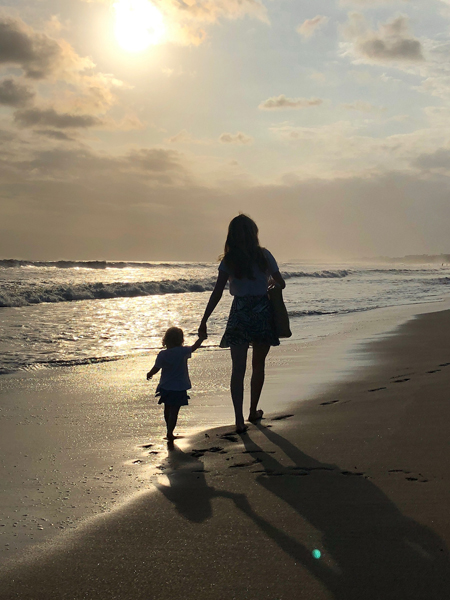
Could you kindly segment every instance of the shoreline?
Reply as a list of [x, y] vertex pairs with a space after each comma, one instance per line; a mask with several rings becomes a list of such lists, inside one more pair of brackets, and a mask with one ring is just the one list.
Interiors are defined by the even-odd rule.
[[[368, 342], [366, 340], [365, 347], [362, 351], [367, 357], [369, 353], [372, 358], [375, 356], [375, 363], [371, 358], [370, 367], [362, 361], [357, 369], [353, 368], [352, 375], [350, 381], [345, 381], [346, 376], [345, 372], [340, 374], [340, 379], [341, 383], [339, 383], [339, 377], [334, 382], [333, 387], [327, 391], [326, 387], [318, 396], [312, 392], [307, 400], [299, 401], [291, 405], [286, 401], [282, 406], [282, 413], [287, 414], [293, 411], [295, 415], [301, 412], [303, 421], [307, 423], [318, 421], [322, 423], [322, 429], [325, 428], [320, 434], [319, 438], [317, 438], [317, 432], [313, 433], [314, 439], [310, 439], [309, 442], [316, 449], [321, 447], [319, 443], [324, 434], [324, 431], [328, 431], [330, 435], [336, 435], [336, 425], [342, 426], [341, 421], [335, 419], [330, 423], [326, 415], [326, 411], [331, 414], [338, 409], [345, 412], [344, 406], [348, 406], [346, 400], [336, 400], [336, 393], [341, 393], [340, 389], [349, 389], [352, 394], [352, 388], [361, 384], [361, 378], [357, 376], [361, 374], [366, 378], [375, 377], [370, 383], [371, 389], [375, 390], [382, 387], [376, 376], [372, 374], [377, 372], [381, 367], [383, 362], [383, 351], [378, 349], [383, 348], [383, 344], [392, 344], [394, 340], [403, 339], [404, 335], [402, 328], [412, 327], [413, 324], [422, 317], [418, 318], [408, 322], [404, 325], [400, 325], [400, 333], [392, 334], [385, 334], [380, 340]], [[231, 428], [228, 426], [213, 430], [203, 431], [199, 431], [196, 435], [188, 437], [179, 444], [179, 450], [182, 465], [187, 461], [190, 470], [193, 464], [189, 464], [194, 461], [201, 474], [200, 476], [202, 479], [206, 476], [202, 473], [206, 471], [202, 464], [204, 460], [206, 466], [210, 469], [209, 463], [220, 458], [219, 454], [221, 451], [216, 455], [208, 450], [195, 457], [193, 457], [184, 452], [187, 446], [201, 451], [207, 444], [205, 444], [205, 433], [217, 440], [220, 445], [224, 444], [231, 448], [238, 447], [235, 442], [231, 442], [226, 438], [222, 437], [224, 433], [229, 432]], [[99, 512], [96, 513], [94, 520], [90, 520], [80, 527], [78, 532], [76, 529], [68, 535], [64, 537], [67, 542], [68, 547], [77, 543], [76, 540], [82, 538], [85, 532], [100, 525], [103, 521], [108, 522], [108, 519], [115, 519], [117, 515], [126, 515], [127, 511], [134, 510], [132, 507], [139, 503], [139, 498], [147, 496], [148, 492], [144, 490], [150, 486], [155, 491], [159, 489], [154, 479], [156, 476], [150, 477], [150, 468], [145, 473], [141, 472], [136, 478], [137, 485], [133, 494], [137, 494], [134, 498], [129, 496], [128, 501], [120, 507], [112, 512], [106, 514], [97, 522], [99, 518]], [[295, 422], [296, 416], [279, 420], [272, 420], [270, 414], [274, 415], [275, 411], [271, 411], [271, 413], [267, 413], [268, 419], [264, 419], [262, 423], [273, 426], [272, 429], [277, 432], [291, 431], [292, 427], [290, 421]], [[116, 466], [114, 465], [112, 472], [105, 469], [103, 473], [104, 477], [102, 482], [103, 490], [107, 489], [111, 485], [110, 481], [113, 480], [113, 487], [119, 487], [117, 483], [114, 485], [114, 479], [116, 475]], [[173, 464], [166, 464], [163, 460], [161, 472], [175, 472], [179, 467], [173, 468]], [[126, 469], [130, 470], [130, 464], [127, 464], [121, 475], [122, 479], [131, 476], [125, 472]], [[380, 390], [368, 393], [372, 399], [382, 392], [381, 388]], [[211, 472], [216, 473], [223, 471], [223, 465], [220, 467], [213, 467]], [[295, 354], [295, 346], [289, 350], [288, 344], [285, 348], [285, 353], [292, 352]], [[364, 430], [369, 437], [370, 426], [364, 424]], [[222, 409], [229, 412], [229, 401], [227, 397], [227, 402], [226, 406], [222, 406]], [[302, 441], [308, 438], [307, 432], [302, 430]], [[57, 545], [62, 553], [64, 551], [64, 544], [58, 543]], [[266, 390], [267, 395], [272, 393], [270, 384]], [[445, 315], [445, 313], [437, 309], [436, 315]], [[29, 556], [31, 561], [33, 555], [33, 549], [32, 546]], [[125, 447], [130, 438], [130, 433], [125, 440]], [[251, 460], [255, 460], [258, 458], [254, 453]], [[235, 468], [234, 472], [241, 470], [245, 470], [245, 465], [243, 469]], [[276, 377], [272, 383], [276, 388]], [[15, 565], [8, 562], [13, 570]], [[428, 313], [425, 317], [429, 317], [434, 313]], [[119, 504], [119, 502], [112, 502], [111, 507], [115, 504]], [[77, 373], [78, 383], [80, 380], [79, 375], [81, 374]], [[29, 381], [33, 381], [33, 377], [29, 377]], [[331, 457], [323, 457], [331, 461]], [[40, 552], [35, 552], [36, 556], [39, 556]], [[382, 417], [378, 415], [377, 417], [379, 421]], [[161, 448], [161, 458], [164, 452]], [[41, 557], [45, 557], [46, 553], [44, 552]], [[88, 383], [88, 376], [84, 384]], [[211, 446], [211, 439], [207, 442]], [[354, 339], [353, 341], [353, 348], [355, 348]], [[133, 390], [128, 390], [129, 395]], [[149, 410], [147, 405], [144, 410]], [[52, 536], [50, 536], [49, 541], [52, 541]], [[130, 373], [131, 379], [134, 373]], [[136, 427], [136, 421], [132, 425]], [[254, 427], [250, 428], [254, 433]], [[49, 550], [51, 556], [51, 544]], [[127, 451], [131, 450], [128, 445]], [[226, 449], [226, 453], [231, 450]], [[176, 464], [178, 459], [174, 459]], [[345, 467], [350, 469], [350, 465]], [[111, 501], [115, 498], [111, 496]], [[69, 525], [66, 529], [71, 529]], [[369, 344], [370, 348], [367, 347], [367, 343]], [[298, 388], [296, 393], [299, 395]], [[237, 445], [241, 444], [238, 440]], [[250, 449], [247, 453], [251, 454]], [[292, 405], [292, 411], [289, 410]], [[134, 465], [140, 467], [143, 465]], [[343, 414], [341, 411], [338, 415]], [[124, 447], [120, 450], [124, 451]], [[44, 558], [37, 560], [45, 560]], [[356, 365], [353, 362], [353, 367]], [[158, 462], [161, 462], [158, 457]], [[184, 471], [184, 466], [181, 467]], [[54, 379], [52, 383], [54, 386]], [[1, 598], [5, 597], [0, 595]], [[161, 477], [164, 479], [164, 475]], [[23, 596], [24, 598], [29, 596]]]

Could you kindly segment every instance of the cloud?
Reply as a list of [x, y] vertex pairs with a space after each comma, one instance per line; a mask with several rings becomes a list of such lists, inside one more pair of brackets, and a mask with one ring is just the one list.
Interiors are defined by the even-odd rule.
[[283, 94], [277, 97], [272, 97], [262, 102], [258, 107], [263, 110], [293, 109], [300, 109], [308, 107], [321, 105], [323, 102], [323, 100], [319, 98], [288, 98]]
[[0, 17], [0, 64], [19, 66], [23, 70], [26, 77], [34, 79], [44, 79], [58, 74], [81, 71], [94, 66], [89, 58], [81, 58], [65, 40], [54, 40], [44, 33], [38, 33], [18, 18], [6, 17]]
[[[355, 5], [360, 6], [366, 8], [370, 8], [388, 4], [398, 4], [399, 0], [339, 0], [339, 4], [342, 6]], [[408, 2], [411, 0], [400, 0], [404, 2]]]
[[353, 110], [366, 113], [381, 112], [385, 111], [387, 109], [384, 107], [378, 107], [368, 102], [360, 100], [358, 100], [351, 103], [346, 103], [342, 104], [342, 107], [348, 110]]
[[328, 17], [320, 15], [313, 17], [315, 18], [305, 20], [302, 24], [297, 27], [297, 32], [301, 35], [306, 38], [310, 38], [317, 30], [328, 22]]
[[205, 21], [214, 22], [223, 17], [231, 19], [243, 18], [245, 16], [249, 16], [268, 23], [267, 10], [263, 3], [257, 0], [171, 0], [172, 6], [176, 6], [180, 12], [200, 21]]
[[350, 13], [348, 22], [343, 29], [344, 34], [352, 43], [352, 52], [354, 56], [368, 62], [384, 64], [394, 62], [407, 62], [411, 63], [424, 61], [423, 51], [421, 42], [413, 37], [409, 29], [409, 21], [406, 16], [401, 15], [379, 26], [376, 32], [370, 29], [363, 15], [356, 13]]
[[413, 162], [413, 166], [417, 167], [424, 170], [435, 171], [441, 171], [450, 172], [450, 149], [446, 148], [438, 148], [435, 152], [431, 153], [426, 153], [422, 154], [416, 158]]
[[35, 133], [46, 137], [60, 141], [73, 141], [74, 138], [61, 131], [48, 129], [50, 130], [36, 130], [36, 132]]
[[250, 144], [253, 142], [253, 138], [241, 132], [237, 132], [236, 134], [225, 133], [221, 134], [219, 138], [220, 142], [227, 144]]
[[166, 140], [170, 143], [195, 143], [196, 141], [190, 133], [185, 129], [184, 129], [174, 136], [171, 137]]
[[0, 105], [3, 105], [17, 107], [22, 107], [32, 102], [35, 95], [34, 91], [29, 87], [18, 82], [12, 78], [8, 78], [0, 81]]
[[53, 108], [48, 108], [44, 109], [35, 107], [16, 111], [14, 118], [15, 122], [24, 127], [45, 126], [53, 127], [60, 129], [82, 128], [83, 129], [102, 125], [103, 121], [97, 117], [90, 115], [81, 115], [66, 113], [59, 113]]
[[145, 172], [161, 172], [176, 171], [180, 172], [184, 170], [181, 164], [181, 156], [178, 152], [171, 150], [154, 148], [150, 149], [142, 149], [131, 151], [124, 159], [124, 163], [134, 168], [137, 168]]
[[[206, 25], [213, 25], [224, 19], [233, 20], [248, 18], [255, 19], [270, 25], [267, 8], [262, 0], [158, 0], [155, 4], [163, 16], [167, 27], [164, 38], [166, 42], [184, 45], [191, 45], [198, 46], [208, 37], [207, 32], [202, 28]], [[85, 2], [90, 3], [111, 4], [112, 0], [81, 0]]]
[[67, 89], [58, 95], [58, 105], [66, 110], [93, 114], [104, 113], [119, 101], [116, 92], [125, 89], [130, 89], [130, 87], [111, 75], [100, 73], [94, 74], [84, 74], [77, 78], [76, 85], [72, 85]]
[[207, 25], [213, 25], [224, 19], [233, 20], [251, 18], [269, 24], [269, 20], [267, 10], [263, 2], [259, 0], [160, 0], [158, 7], [165, 18], [167, 25], [165, 38], [169, 42], [185, 45], [200, 45], [208, 36], [203, 27]]
[[[113, 158], [81, 150], [64, 152], [59, 149], [49, 153], [40, 153], [34, 161], [20, 164], [8, 193], [3, 200], [3, 217], [0, 223], [0, 254], [44, 259], [71, 258], [122, 260], [172, 260], [213, 261], [221, 251], [228, 223], [240, 210], [256, 218], [263, 242], [280, 261], [295, 257], [315, 260], [376, 255], [396, 255], [445, 252], [448, 244], [448, 224], [450, 217], [449, 180], [433, 174], [425, 176], [416, 171], [408, 174], [390, 171], [365, 177], [356, 176], [326, 180], [312, 177], [298, 182], [293, 176], [290, 182], [261, 185], [242, 185], [231, 193], [224, 187], [199, 185], [195, 182], [158, 183], [154, 172], [146, 179], [125, 168], [129, 162], [123, 157]], [[75, 165], [78, 177], [57, 179], [58, 171], [66, 174]], [[29, 172], [35, 177], [32, 188], [28, 179]], [[275, 220], [273, 206], [278, 208]]]

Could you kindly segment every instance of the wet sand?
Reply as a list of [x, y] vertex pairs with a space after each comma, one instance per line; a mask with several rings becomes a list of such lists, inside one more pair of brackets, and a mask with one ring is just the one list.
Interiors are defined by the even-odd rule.
[[[450, 598], [450, 565], [448, 553], [450, 489], [448, 440], [450, 365], [450, 311], [422, 315], [401, 326], [395, 334], [372, 342], [364, 350], [371, 360], [314, 397], [297, 403], [273, 405], [259, 425], [251, 425], [247, 435], [235, 436], [229, 427], [215, 427], [179, 442], [168, 452], [161, 444], [156, 451], [161, 452], [151, 464], [133, 464], [140, 471], [129, 477], [125, 457], [147, 433], [132, 428], [146, 426], [137, 408], [137, 419], [124, 424], [119, 432], [112, 430], [108, 414], [90, 425], [98, 438], [99, 468], [104, 465], [102, 484], [106, 490], [117, 466], [125, 469], [115, 482], [130, 478], [134, 492], [116, 509], [84, 522], [73, 530], [52, 538], [48, 547], [14, 555], [0, 571], [0, 599], [146, 599], [185, 598], [250, 599], [395, 599], [433, 600]], [[132, 372], [129, 386], [124, 386], [116, 402], [139, 401], [139, 389], [130, 390]], [[105, 394], [104, 383], [93, 391], [91, 375], [83, 398]], [[30, 375], [31, 391], [47, 384], [54, 393], [56, 382], [45, 384]], [[111, 487], [98, 502], [114, 500]], [[268, 380], [267, 394], [273, 394], [274, 382]], [[217, 420], [227, 418], [224, 404]], [[118, 403], [109, 412], [123, 414]], [[111, 390], [119, 383], [111, 378]], [[141, 448], [142, 456], [153, 448]]]

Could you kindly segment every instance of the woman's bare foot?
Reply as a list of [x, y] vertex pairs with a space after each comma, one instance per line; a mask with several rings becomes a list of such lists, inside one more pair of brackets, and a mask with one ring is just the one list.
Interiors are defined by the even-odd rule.
[[176, 439], [174, 434], [172, 433], [167, 433], [167, 436], [166, 434], [165, 438], [168, 442], [172, 442]]
[[263, 414], [263, 410], [257, 410], [253, 412], [250, 412], [248, 419], [248, 421], [253, 422], [255, 422], [261, 419], [262, 419], [264, 412]]
[[244, 424], [244, 425], [238, 427], [237, 425], [236, 428], [236, 432], [237, 434], [241, 434], [245, 433], [248, 429], [248, 426]]

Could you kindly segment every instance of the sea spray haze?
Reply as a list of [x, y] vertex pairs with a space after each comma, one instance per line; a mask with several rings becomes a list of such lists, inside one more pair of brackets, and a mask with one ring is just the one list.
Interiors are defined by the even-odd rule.
[[[111, 360], [160, 348], [162, 331], [172, 324], [182, 327], [188, 336], [194, 336], [217, 273], [217, 263], [137, 263], [94, 261], [66, 261], [44, 262], [1, 260], [0, 268], [0, 373], [14, 372], [19, 369], [40, 368]], [[279, 265], [287, 284], [284, 295], [291, 318], [294, 341], [326, 334], [333, 321], [343, 316], [380, 307], [439, 300], [445, 298], [450, 282], [450, 267], [445, 265], [313, 264], [291, 262]], [[226, 321], [231, 300], [227, 293], [211, 320], [207, 348], [216, 349]]]

